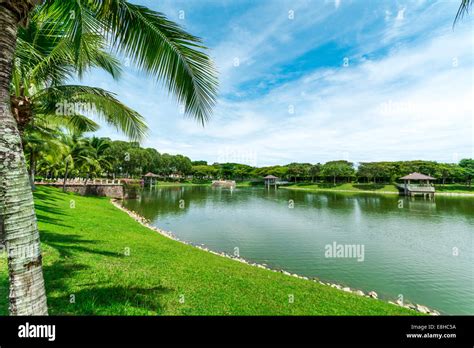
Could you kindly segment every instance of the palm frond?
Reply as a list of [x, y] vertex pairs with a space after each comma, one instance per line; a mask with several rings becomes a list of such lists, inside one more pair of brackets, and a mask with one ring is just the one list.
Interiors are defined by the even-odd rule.
[[123, 0], [111, 0], [99, 1], [95, 0], [95, 4], [100, 4], [98, 8], [99, 17], [103, 22], [115, 47], [127, 55], [142, 69], [152, 74], [164, 82], [169, 91], [175, 95], [180, 103], [184, 104], [186, 113], [194, 115], [203, 125], [209, 118], [214, 105], [217, 92], [217, 74], [212, 60], [201, 51], [205, 49], [200, 39], [185, 32], [176, 24], [168, 19], [162, 14], [138, 5], [131, 4]]
[[24, 133], [22, 136], [22, 142], [26, 156], [30, 156], [32, 153], [37, 154], [41, 153], [43, 155], [50, 154], [57, 155], [64, 152], [64, 145], [59, 138], [61, 133], [58, 128], [43, 122], [43, 119], [39, 118], [33, 127], [33, 124], [26, 128]]
[[88, 117], [80, 114], [71, 114], [65, 115], [57, 113], [50, 113], [46, 115], [37, 114], [36, 119], [44, 117], [47, 121], [48, 126], [60, 128], [64, 128], [71, 132], [76, 133], [80, 133], [93, 132], [97, 131], [100, 127], [98, 124]]
[[76, 49], [76, 43], [71, 41], [67, 25], [56, 22], [42, 11], [38, 11], [28, 27], [19, 31], [17, 43], [17, 64], [22, 67], [23, 78], [35, 83], [47, 81], [48, 84], [61, 84], [67, 79], [77, 74], [81, 76], [86, 71], [95, 67], [103, 69], [116, 79], [121, 75], [121, 62], [111, 54], [103, 36], [92, 32], [83, 32], [79, 39], [79, 49]]
[[[79, 108], [79, 113], [89, 117], [94, 115], [104, 120], [108, 123], [134, 140], [141, 140], [147, 132], [147, 126], [142, 116], [116, 99], [114, 94], [105, 90], [93, 87], [78, 85], [62, 85], [47, 88], [36, 94], [32, 100], [37, 107], [37, 112], [44, 114], [52, 114], [77, 115]], [[58, 105], [63, 108], [63, 110], [58, 110]]]
[[97, 33], [97, 29], [103, 35], [109, 39], [113, 48], [127, 57], [140, 69], [152, 75], [164, 83], [166, 87], [184, 107], [186, 115], [193, 116], [203, 124], [209, 119], [216, 99], [218, 85], [217, 72], [212, 61], [205, 52], [206, 48], [202, 44], [200, 39], [186, 32], [175, 23], [169, 20], [162, 14], [139, 5], [132, 4], [124, 0], [64, 0], [51, 2], [45, 7], [53, 20], [58, 23], [68, 23], [71, 41], [75, 43], [75, 50], [80, 50], [79, 37], [88, 31]]
[[473, 0], [461, 0], [461, 3], [456, 15], [455, 19], [453, 23], [453, 28], [456, 24], [456, 23], [464, 17], [464, 15], [468, 14], [472, 5], [474, 2]]

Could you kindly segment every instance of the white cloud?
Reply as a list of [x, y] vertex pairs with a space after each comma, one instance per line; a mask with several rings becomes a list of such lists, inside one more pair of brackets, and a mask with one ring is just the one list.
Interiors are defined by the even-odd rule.
[[[342, 158], [346, 153], [352, 161], [413, 159], [418, 158], [451, 161], [454, 153], [464, 156], [472, 156], [472, 150], [472, 47], [468, 44], [470, 32], [461, 33], [451, 33], [433, 38], [424, 44], [393, 51], [388, 57], [348, 68], [326, 69], [281, 86], [262, 98], [251, 102], [239, 103], [228, 102], [219, 109], [219, 114], [232, 114], [231, 128], [225, 128], [225, 118], [219, 120], [202, 134], [206, 136], [200, 146], [206, 147], [207, 137], [218, 139], [220, 143], [233, 144], [244, 144], [258, 153], [259, 166], [297, 160], [314, 162]], [[295, 114], [288, 114], [287, 105], [292, 102], [295, 107]], [[452, 63], [452, 56], [459, 57], [459, 64], [456, 68]]]
[[[360, 3], [346, 1], [342, 7], [336, 0], [316, 3], [303, 1], [291, 2], [260, 3], [238, 16], [232, 17], [228, 22], [229, 33], [218, 42], [212, 51], [221, 73], [221, 96], [212, 121], [204, 129], [192, 120], [182, 118], [174, 101], [151, 81], [130, 72], [119, 85], [105, 83], [105, 87], [115, 89], [121, 100], [146, 116], [152, 132], [145, 145], [157, 148], [161, 152], [182, 153], [194, 159], [217, 161], [225, 157], [229, 159], [248, 158], [259, 166], [300, 161], [316, 162], [344, 158], [354, 161], [416, 159], [448, 161], [474, 155], [473, 101], [473, 53], [472, 28], [462, 24], [453, 32], [444, 2], [403, 1], [403, 6], [387, 2], [370, 12], [365, 8], [355, 12]], [[285, 71], [280, 67], [291, 64], [309, 51], [327, 45], [348, 46], [349, 67], [340, 67], [343, 57], [322, 55], [309, 58], [318, 61], [334, 59], [339, 67], [329, 63], [317, 69], [305, 72], [295, 80], [287, 77], [298, 69], [295, 64]], [[294, 20], [289, 20], [288, 14], [290, 8], [295, 12]], [[239, 57], [239, 67], [234, 66], [235, 57]], [[251, 88], [266, 92], [252, 94]]]

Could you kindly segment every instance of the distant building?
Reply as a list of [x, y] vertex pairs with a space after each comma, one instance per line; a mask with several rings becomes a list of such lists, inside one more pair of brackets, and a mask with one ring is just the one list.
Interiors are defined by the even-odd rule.
[[174, 179], [182, 179], [184, 176], [180, 174], [176, 173], [172, 173], [174, 174], [171, 174], [167, 177]]
[[437, 179], [427, 175], [415, 172], [400, 178], [405, 183], [397, 185], [397, 186], [402, 189], [405, 195], [413, 196], [418, 195], [422, 195], [431, 199], [435, 193], [435, 189], [431, 182]]
[[263, 178], [265, 183], [266, 188], [267, 187], [270, 187], [271, 185], [275, 185], [276, 188], [276, 182], [277, 184], [278, 177], [272, 175], [268, 175]]

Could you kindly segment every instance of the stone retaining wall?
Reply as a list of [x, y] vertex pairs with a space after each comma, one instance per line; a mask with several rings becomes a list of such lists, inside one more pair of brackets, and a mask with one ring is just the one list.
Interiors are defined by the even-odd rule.
[[[89, 184], [85, 185], [81, 184], [66, 184], [65, 188], [66, 192], [72, 192], [84, 196], [95, 196], [108, 197], [118, 199], [124, 199], [124, 189], [123, 185], [119, 184]], [[51, 186], [61, 188], [64, 186], [61, 184], [43, 184], [46, 186]]]

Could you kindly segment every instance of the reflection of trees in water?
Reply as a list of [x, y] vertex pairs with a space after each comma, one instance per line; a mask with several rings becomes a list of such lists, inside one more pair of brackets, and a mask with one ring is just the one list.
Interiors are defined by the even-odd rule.
[[192, 187], [170, 187], [154, 189], [150, 190], [144, 189], [139, 200], [130, 200], [125, 203], [127, 208], [137, 211], [148, 219], [153, 220], [164, 215], [180, 215], [186, 212], [191, 207], [202, 207], [206, 206], [217, 208], [224, 205], [228, 206], [241, 204], [243, 198], [251, 198], [254, 194], [250, 195], [238, 196], [238, 190], [233, 190], [232, 193], [229, 189], [194, 186]]
[[382, 211], [391, 210], [397, 209], [397, 205], [398, 201], [397, 196], [392, 197], [380, 196], [375, 195], [377, 194], [368, 195], [359, 197], [356, 197], [362, 210], [378, 211]]
[[291, 199], [294, 203], [295, 209], [309, 209], [313, 208], [318, 209], [328, 208], [336, 210], [340, 213], [350, 213], [363, 211], [372, 214], [380, 214], [399, 211], [425, 213], [427, 217], [432, 214], [460, 214], [470, 218], [474, 218], [474, 198], [468, 197], [445, 197], [439, 196], [434, 200], [424, 200], [419, 197], [412, 199], [407, 197], [395, 195], [361, 194], [351, 194], [332, 192], [322, 192], [314, 193], [301, 191], [257, 189], [253, 188], [238, 188], [232, 191], [228, 189], [203, 187], [197, 186], [193, 187], [169, 187], [143, 191], [140, 199], [127, 201], [125, 205], [129, 208], [138, 212], [152, 221], [164, 215], [182, 215], [192, 207], [205, 207], [211, 210], [247, 205], [264, 212], [268, 210], [286, 209]]
[[[317, 208], [327, 208], [336, 209], [349, 212], [359, 207], [370, 208], [379, 208], [384, 205], [389, 205], [393, 203], [389, 202], [383, 202], [381, 197], [358, 195], [335, 192], [313, 192], [295, 191], [285, 190], [288, 194], [289, 199], [293, 199], [295, 203], [300, 202], [304, 202], [306, 206]], [[396, 203], [396, 199], [392, 201]]]
[[[199, 204], [199, 199], [193, 200], [198, 194], [196, 191], [188, 190], [183, 187], [167, 187], [167, 188], [147, 190], [149, 189], [144, 189], [141, 194], [140, 199], [136, 200], [130, 200], [125, 202], [126, 207], [136, 211], [148, 219], [154, 220], [161, 215], [182, 215], [189, 207], [192, 200], [194, 204]], [[199, 196], [203, 196], [201, 192]]]
[[464, 197], [460, 196], [456, 197], [442, 196], [435, 196], [436, 209], [437, 211], [451, 214], [456, 213], [454, 214], [464, 215], [473, 219], [474, 219], [474, 197]]
[[460, 197], [437, 196], [434, 200], [423, 199], [422, 197], [411, 198], [397, 195], [367, 194], [358, 193], [356, 194], [336, 192], [320, 192], [314, 193], [301, 191], [279, 190], [282, 194], [280, 194], [280, 198], [293, 199], [297, 208], [298, 202], [304, 202], [306, 206], [317, 208], [323, 208], [325, 207], [349, 212], [358, 209], [368, 213], [385, 213], [402, 209], [409, 212], [423, 212], [428, 214], [463, 215], [468, 218], [474, 219], [474, 197]]
[[399, 199], [403, 206], [401, 209], [406, 209], [411, 212], [424, 213], [428, 213], [433, 214], [437, 212], [436, 201], [434, 200], [429, 200], [421, 198], [413, 197], [403, 197]]

